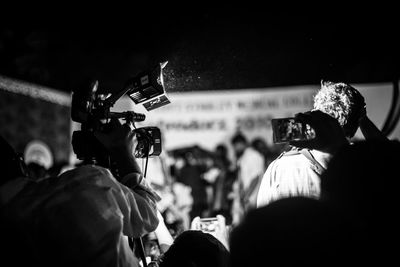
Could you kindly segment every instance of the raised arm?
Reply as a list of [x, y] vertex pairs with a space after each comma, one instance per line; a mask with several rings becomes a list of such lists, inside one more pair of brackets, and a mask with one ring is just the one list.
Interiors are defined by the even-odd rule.
[[388, 140], [388, 138], [383, 134], [381, 130], [378, 129], [376, 125], [372, 122], [366, 114], [360, 118], [359, 122], [359, 126], [362, 133], [366, 140], [376, 139], [377, 140]]
[[356, 90], [356, 97], [355, 99], [360, 103], [359, 114], [359, 119], [358, 121], [359, 127], [365, 139], [368, 140], [374, 139], [381, 140], [388, 140], [387, 138], [370, 119], [367, 115], [367, 111], [365, 99], [358, 90], [357, 92]]

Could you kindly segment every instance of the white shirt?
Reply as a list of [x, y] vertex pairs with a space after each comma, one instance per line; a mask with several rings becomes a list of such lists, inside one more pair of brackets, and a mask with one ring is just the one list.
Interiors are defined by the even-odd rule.
[[238, 164], [240, 168], [239, 173], [239, 178], [242, 184], [244, 189], [246, 190], [250, 184], [256, 177], [260, 176], [264, 173], [265, 169], [264, 164], [264, 159], [262, 155], [251, 147], [247, 147], [240, 159], [238, 160]]
[[274, 201], [285, 197], [296, 196], [302, 196], [314, 198], [319, 198], [320, 194], [320, 176], [311, 169], [309, 160], [301, 154], [297, 154], [293, 155], [285, 155], [273, 161], [268, 167], [262, 179], [258, 193], [257, 200], [257, 208], [264, 206]]

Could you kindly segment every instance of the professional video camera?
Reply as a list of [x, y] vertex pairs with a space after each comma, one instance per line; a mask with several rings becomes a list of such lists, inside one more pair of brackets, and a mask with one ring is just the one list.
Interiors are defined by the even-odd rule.
[[[111, 167], [112, 162], [108, 153], [101, 143], [94, 136], [94, 131], [106, 132], [110, 130], [110, 120], [114, 118], [123, 119], [133, 124], [145, 120], [146, 116], [140, 113], [136, 113], [132, 111], [118, 112], [111, 112], [110, 109], [123, 95], [128, 95], [135, 104], [142, 104], [149, 111], [170, 103], [168, 98], [165, 93], [162, 70], [168, 62], [158, 64], [155, 68], [140, 73], [128, 81], [121, 91], [114, 94], [110, 94], [106, 95], [98, 93], [98, 82], [97, 80], [86, 86], [73, 91], [72, 99], [71, 116], [72, 120], [81, 124], [81, 131], [73, 131], [72, 142], [73, 149], [78, 159], [82, 160], [86, 163], [97, 164], [106, 167]], [[134, 154], [136, 158], [147, 158], [150, 156], [158, 156], [161, 152], [161, 133], [158, 127], [148, 127], [134, 128], [138, 142]]]

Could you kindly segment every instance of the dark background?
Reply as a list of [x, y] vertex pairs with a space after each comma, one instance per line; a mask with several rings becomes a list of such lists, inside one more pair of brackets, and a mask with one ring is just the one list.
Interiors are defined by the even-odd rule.
[[399, 31], [397, 14], [382, 10], [348, 12], [332, 10], [301, 12], [289, 12], [271, 9], [267, 12], [263, 10], [219, 9], [205, 8], [182, 12], [178, 7], [155, 12], [145, 9], [115, 17], [115, 13], [84, 13], [63, 15], [48, 11], [51, 16], [24, 20], [10, 19], [0, 27], [0, 74], [47, 86], [68, 92], [78, 87], [85, 79], [99, 79], [101, 90], [110, 91], [121, 89], [126, 80], [143, 70], [147, 69], [162, 61], [170, 61], [165, 70], [167, 91], [236, 89], [307, 84], [317, 84], [322, 79], [339, 80], [352, 83], [389, 82], [399, 78], [400, 43], [398, 39]]

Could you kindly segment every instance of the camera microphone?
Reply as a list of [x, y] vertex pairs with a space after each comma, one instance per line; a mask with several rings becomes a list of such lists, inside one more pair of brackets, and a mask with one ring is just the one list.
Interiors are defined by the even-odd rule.
[[128, 111], [124, 112], [110, 112], [109, 115], [110, 118], [122, 118], [128, 121], [133, 122], [140, 122], [145, 120], [146, 119], [146, 115], [141, 113], [137, 113], [132, 111]]
[[132, 122], [140, 122], [145, 120], [146, 119], [146, 115], [141, 113], [136, 113], [132, 111], [127, 111], [126, 114], [127, 112], [126, 117], [126, 119]]

